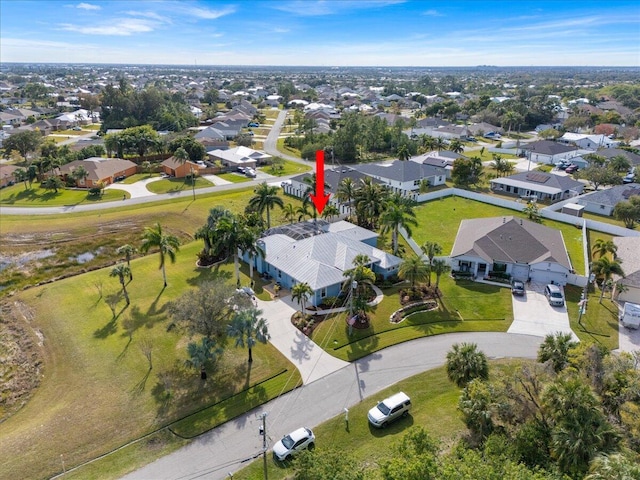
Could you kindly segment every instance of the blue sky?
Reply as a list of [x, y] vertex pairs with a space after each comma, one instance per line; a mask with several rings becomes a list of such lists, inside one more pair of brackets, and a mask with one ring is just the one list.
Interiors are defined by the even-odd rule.
[[337, 0], [185, 1], [161, 0], [131, 1], [0, 0], [0, 62], [52, 62], [228, 65], [391, 66], [464, 66], [487, 65], [510, 66], [550, 65], [583, 66], [640, 66], [640, 3], [636, 0], [583, 1], [573, 0], [438, 1], [396, 0]]

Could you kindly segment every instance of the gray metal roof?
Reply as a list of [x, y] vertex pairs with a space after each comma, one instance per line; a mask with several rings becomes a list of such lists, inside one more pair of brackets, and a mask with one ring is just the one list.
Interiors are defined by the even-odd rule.
[[619, 201], [628, 200], [630, 196], [636, 195], [640, 195], [640, 184], [636, 183], [631, 183], [629, 184], [613, 186], [613, 187], [597, 191], [582, 196], [575, 202], [584, 205], [589, 203], [614, 207]]

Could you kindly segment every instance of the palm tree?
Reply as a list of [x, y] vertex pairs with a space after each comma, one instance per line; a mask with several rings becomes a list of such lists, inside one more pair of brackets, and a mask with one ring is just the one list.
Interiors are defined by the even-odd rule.
[[450, 381], [454, 382], [457, 386], [461, 388], [465, 386], [472, 380], [476, 378], [484, 380], [488, 380], [489, 369], [486, 355], [482, 352], [477, 350], [477, 345], [473, 343], [465, 343], [459, 344], [455, 343], [447, 354], [446, 359], [446, 365], [447, 375]]
[[111, 271], [109, 275], [111, 277], [118, 277], [119, 281], [122, 286], [122, 290], [126, 301], [127, 306], [131, 303], [126, 288], [125, 277], [130, 275], [130, 270], [128, 266], [123, 264], [119, 264], [114, 267]]
[[404, 228], [409, 236], [411, 236], [411, 225], [416, 226], [417, 222], [415, 219], [416, 215], [413, 209], [415, 202], [411, 199], [397, 193], [392, 195], [390, 199], [385, 203], [384, 208], [380, 216], [380, 223], [382, 227], [382, 233], [385, 234], [391, 230], [392, 236], [392, 244], [394, 256], [398, 251], [398, 236], [400, 228]]
[[615, 274], [624, 277], [624, 272], [620, 264], [622, 261], [618, 259], [609, 260], [609, 257], [604, 256], [592, 263], [592, 271], [597, 275], [603, 277], [601, 288], [601, 294], [598, 302], [601, 303], [603, 298], [607, 283], [608, 283], [614, 273]]
[[347, 204], [349, 209], [349, 216], [352, 217], [352, 200], [354, 199], [356, 191], [356, 187], [352, 179], [348, 177], [341, 180], [336, 191], [336, 198], [339, 202]]
[[306, 310], [306, 302], [309, 296], [311, 296], [314, 292], [310, 285], [305, 282], [303, 283], [298, 283], [292, 287], [291, 294], [292, 300], [297, 301], [301, 306], [301, 312], [304, 314]]
[[176, 236], [172, 235], [167, 235], [163, 233], [161, 224], [159, 222], [153, 227], [146, 227], [142, 237], [142, 243], [140, 249], [141, 253], [146, 253], [153, 248], [158, 248], [160, 257], [160, 268], [162, 271], [164, 286], [165, 288], [167, 285], [166, 273], [165, 266], [165, 257], [168, 256], [171, 263], [175, 263], [176, 254], [179, 250], [180, 242]]
[[289, 223], [293, 223], [296, 219], [296, 215], [297, 213], [295, 208], [290, 202], [283, 207], [283, 217], [285, 221], [289, 221]]
[[200, 371], [201, 379], [205, 380], [207, 378], [206, 369], [206, 364], [215, 362], [216, 358], [223, 353], [223, 349], [216, 346], [216, 341], [208, 337], [203, 337], [200, 344], [194, 342], [188, 343], [187, 350], [188, 358], [185, 362], [185, 365]]
[[402, 144], [404, 145], [400, 145], [397, 151], [397, 155], [399, 160], [402, 161], [406, 161], [410, 159], [411, 155], [406, 145]]
[[371, 177], [366, 177], [361, 180], [359, 188], [357, 189], [354, 197], [356, 210], [357, 221], [358, 225], [371, 229], [376, 229], [384, 202], [388, 194], [388, 190], [383, 186], [374, 182]]
[[555, 372], [558, 373], [564, 369], [569, 363], [569, 350], [577, 345], [577, 342], [573, 341], [571, 334], [558, 332], [552, 335], [547, 335], [538, 350], [538, 362], [544, 363], [550, 361]]
[[328, 203], [323, 210], [321, 216], [324, 219], [328, 219], [330, 220], [339, 215], [340, 213], [339, 209], [333, 204], [332, 203]]
[[79, 181], [81, 185], [84, 185], [86, 179], [89, 175], [88, 171], [86, 169], [83, 165], [79, 165], [71, 172], [71, 176], [74, 180]]
[[422, 258], [413, 255], [401, 263], [398, 272], [398, 277], [401, 279], [410, 281], [412, 290], [415, 287], [416, 282], [423, 282], [429, 278], [429, 266], [424, 262]]
[[[429, 266], [432, 267], [433, 265], [434, 257], [440, 255], [442, 252], [442, 246], [436, 242], [426, 241], [420, 248], [427, 257], [429, 261]], [[428, 285], [431, 286], [431, 275], [429, 275], [428, 281]]]
[[612, 254], [612, 258], [616, 258], [617, 249], [617, 245], [611, 240], [603, 240], [601, 237], [595, 240], [592, 250], [593, 255], [597, 255], [598, 257], [602, 257], [608, 254], [608, 253]]
[[436, 282], [435, 287], [437, 293], [441, 276], [441, 275], [445, 274], [451, 270], [451, 268], [445, 260], [441, 259], [435, 259], [432, 263], [431, 269], [436, 275]]
[[240, 286], [239, 256], [238, 251], [239, 249], [243, 250], [250, 246], [250, 236], [247, 231], [248, 227], [234, 215], [230, 216], [226, 216], [220, 219], [215, 230], [215, 236], [218, 246], [227, 248], [233, 253], [235, 274], [236, 278], [236, 284]]
[[[307, 217], [310, 217], [314, 215], [309, 211], [310, 207], [310, 203], [302, 201], [304, 202], [296, 210], [296, 214], [298, 215], [297, 219], [299, 222], [302, 221], [306, 220]], [[315, 214], [315, 210], [314, 208], [314, 212]]]
[[446, 149], [447, 144], [445, 140], [441, 137], [439, 137], [435, 139], [434, 144], [435, 149], [439, 152], [442, 150]]
[[464, 151], [464, 146], [460, 140], [456, 138], [452, 139], [449, 145], [449, 150], [455, 153], [460, 154]]
[[254, 263], [254, 258], [258, 255], [266, 256], [264, 250], [258, 242], [260, 234], [257, 228], [252, 228], [247, 225], [244, 233], [245, 237], [243, 240], [243, 251], [249, 254], [249, 275], [253, 285]]
[[181, 165], [184, 165], [190, 158], [188, 152], [182, 147], [180, 147], [175, 150], [173, 156]]
[[133, 278], [131, 270], [130, 262], [132, 257], [137, 251], [137, 249], [131, 245], [127, 244], [120, 246], [116, 250], [117, 255], [124, 255], [127, 265], [129, 268], [129, 280], [131, 281]]
[[366, 294], [368, 290], [375, 282], [375, 274], [369, 267], [371, 260], [366, 254], [357, 254], [352, 261], [354, 268], [344, 271], [343, 275], [346, 279], [343, 285], [343, 289], [347, 289], [351, 291], [353, 283], [356, 282], [356, 289], [352, 292], [353, 298], [353, 309], [350, 313], [356, 312], [361, 313], [366, 312], [367, 306], [367, 299]]
[[253, 208], [262, 215], [266, 209], [267, 224], [267, 228], [270, 228], [270, 210], [277, 206], [283, 209], [284, 205], [283, 200], [278, 195], [278, 187], [269, 185], [265, 182], [262, 182], [254, 191], [255, 195], [249, 200], [249, 206]]
[[266, 344], [270, 337], [267, 327], [266, 319], [259, 317], [263, 311], [253, 308], [237, 311], [228, 328], [228, 335], [236, 340], [235, 345], [242, 348], [247, 347], [249, 353], [248, 362], [252, 364], [252, 348], [259, 342]]

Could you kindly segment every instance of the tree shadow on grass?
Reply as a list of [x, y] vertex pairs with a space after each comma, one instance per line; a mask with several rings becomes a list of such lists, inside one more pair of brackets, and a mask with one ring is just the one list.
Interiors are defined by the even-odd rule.
[[113, 315], [110, 321], [105, 325], [101, 328], [97, 329], [94, 333], [94, 338], [104, 339], [116, 333], [117, 329], [117, 321], [121, 314], [129, 307], [126, 304], [117, 314]]
[[132, 392], [133, 395], [138, 396], [144, 392], [146, 385], [146, 383], [149, 377], [152, 370], [152, 368], [149, 368], [141, 380], [133, 387]]
[[201, 284], [206, 281], [215, 281], [226, 282], [230, 280], [233, 276], [232, 272], [220, 269], [221, 265], [219, 264], [209, 268], [197, 268], [193, 270], [196, 275], [187, 279], [187, 283], [193, 286], [197, 286]]
[[147, 312], [148, 317], [149, 316], [153, 316], [161, 314], [165, 311], [167, 307], [167, 303], [165, 302], [158, 310], [157, 306], [160, 299], [160, 298], [164, 292], [166, 287], [163, 287], [154, 300], [151, 304]]

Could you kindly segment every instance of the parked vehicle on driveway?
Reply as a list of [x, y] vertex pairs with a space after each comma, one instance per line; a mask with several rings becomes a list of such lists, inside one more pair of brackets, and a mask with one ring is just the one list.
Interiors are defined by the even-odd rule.
[[513, 295], [524, 296], [525, 294], [525, 287], [523, 282], [521, 281], [516, 280], [512, 280], [511, 285], [511, 291]]
[[252, 128], [260, 127], [260, 124], [257, 122], [250, 122], [248, 125], [248, 127], [254, 127]]
[[562, 307], [565, 302], [563, 294], [561, 290], [557, 285], [553, 284], [549, 284], [545, 286], [544, 294], [550, 305]]
[[565, 172], [571, 174], [577, 172], [579, 169], [578, 165], [572, 164], [565, 168]]
[[315, 436], [311, 430], [305, 427], [302, 427], [287, 435], [286, 435], [273, 446], [273, 453], [275, 458], [280, 461], [288, 461], [296, 454], [305, 449], [313, 449], [315, 445]]
[[386, 428], [387, 425], [401, 417], [406, 416], [411, 408], [411, 400], [404, 392], [400, 392], [380, 402], [368, 412], [368, 420], [371, 425], [378, 428]]
[[640, 305], [635, 304], [630, 302], [626, 302], [622, 311], [619, 315], [619, 318], [622, 323], [624, 327], [631, 329], [640, 329]]
[[248, 177], [255, 178], [256, 176], [256, 172], [254, 169], [250, 168], [246, 168], [244, 174]]

